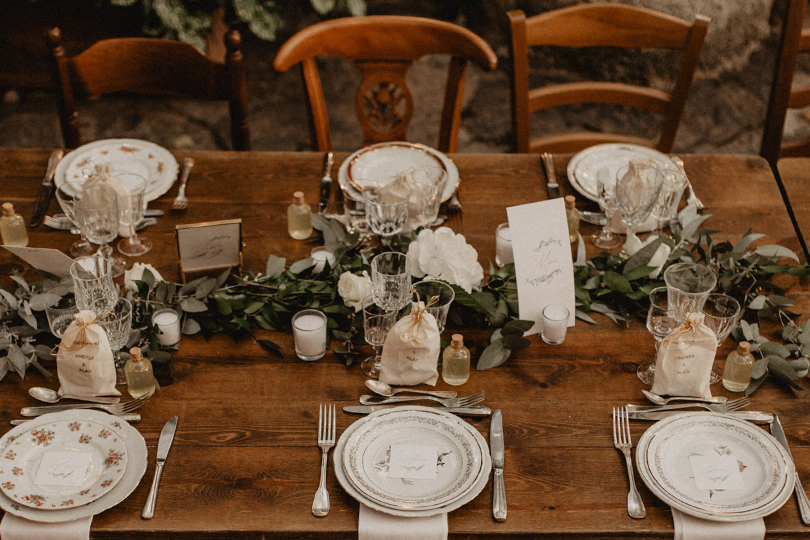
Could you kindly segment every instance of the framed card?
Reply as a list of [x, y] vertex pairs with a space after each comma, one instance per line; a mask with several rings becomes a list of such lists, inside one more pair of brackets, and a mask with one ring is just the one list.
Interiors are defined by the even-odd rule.
[[176, 225], [176, 234], [178, 250], [180, 271], [183, 281], [186, 282], [186, 274], [220, 270], [233, 267], [241, 267], [242, 261], [242, 244], [241, 219]]

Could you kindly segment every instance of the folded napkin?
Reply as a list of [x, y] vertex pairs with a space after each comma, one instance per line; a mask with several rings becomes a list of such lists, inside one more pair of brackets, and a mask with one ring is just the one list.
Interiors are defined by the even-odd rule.
[[89, 540], [92, 516], [81, 518], [73, 521], [56, 523], [49, 523], [37, 522], [16, 516], [6, 512], [0, 523], [0, 539], [5, 540]]
[[718, 522], [705, 520], [685, 514], [673, 508], [672, 512], [675, 532], [674, 540], [763, 540], [766, 532], [763, 518], [758, 518], [746, 521], [732, 522]]
[[401, 517], [391, 515], [371, 509], [361, 503], [359, 515], [358, 534], [358, 540], [447, 540], [448, 534], [447, 514], [443, 513], [425, 517]]

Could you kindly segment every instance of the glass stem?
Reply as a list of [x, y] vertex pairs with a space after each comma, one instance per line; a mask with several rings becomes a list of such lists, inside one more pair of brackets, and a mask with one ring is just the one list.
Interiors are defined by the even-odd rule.
[[110, 247], [108, 243], [104, 242], [106, 243], [101, 244], [98, 250], [100, 254], [106, 258], [112, 258], [112, 251], [113, 253], [112, 247]]

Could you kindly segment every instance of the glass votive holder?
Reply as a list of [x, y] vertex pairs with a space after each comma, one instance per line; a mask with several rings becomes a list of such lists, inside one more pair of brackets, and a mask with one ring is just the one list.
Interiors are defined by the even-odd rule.
[[73, 321], [79, 312], [79, 308], [72, 301], [64, 304], [61, 302], [55, 306], [46, 306], [45, 311], [50, 330], [54, 336], [61, 339], [67, 329]]
[[166, 308], [154, 312], [152, 316], [152, 324], [157, 325], [161, 332], [156, 336], [159, 343], [165, 346], [174, 347], [179, 343], [181, 336], [181, 332], [180, 315], [174, 309]]
[[307, 361], [312, 361], [317, 360], [323, 357], [326, 351], [327, 343], [326, 337], [327, 323], [327, 318], [322, 312], [312, 309], [307, 309], [299, 312], [292, 317], [292, 323], [296, 355], [301, 359]]
[[496, 241], [496, 254], [495, 261], [497, 266], [502, 266], [509, 263], [513, 263], [514, 261], [509, 223], [507, 222], [499, 225], [496, 229], [495, 235]]
[[541, 334], [541, 338], [545, 343], [555, 345], [563, 343], [565, 338], [569, 314], [569, 310], [563, 306], [555, 304], [550, 304], [545, 307], [542, 313], [543, 325]]
[[329, 262], [330, 269], [333, 268], [336, 260], [335, 254], [329, 249], [324, 246], [320, 246], [312, 249], [310, 253], [310, 258], [315, 262], [314, 271], [317, 272], [321, 272], [325, 267], [326, 262]]

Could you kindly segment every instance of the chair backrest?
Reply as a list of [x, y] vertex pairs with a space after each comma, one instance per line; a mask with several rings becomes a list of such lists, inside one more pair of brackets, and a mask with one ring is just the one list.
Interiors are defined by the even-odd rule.
[[[508, 11], [511, 26], [513, 70], [512, 85], [512, 107], [514, 134], [518, 152], [574, 152], [595, 144], [610, 142], [628, 142], [653, 147], [663, 152], [671, 151], [704, 42], [709, 23], [709, 18], [698, 15], [691, 24], [679, 18], [645, 8], [615, 3], [588, 3], [560, 9], [527, 18], [521, 10]], [[679, 49], [683, 51], [680, 68], [671, 94], [652, 88], [615, 82], [594, 81], [559, 84], [529, 89], [528, 48], [541, 45], [558, 46], [575, 48], [605, 46], [624, 48]], [[531, 139], [530, 113], [549, 108], [580, 103], [606, 103], [629, 106], [649, 111], [663, 117], [661, 132], [657, 141], [628, 135], [591, 132], [552, 134]]]
[[116, 38], [99, 41], [75, 57], [67, 57], [61, 43], [61, 32], [57, 27], [46, 32], [46, 40], [51, 52], [54, 82], [58, 92], [59, 117], [65, 146], [74, 148], [82, 144], [75, 102], [77, 98], [95, 98], [118, 92], [137, 94], [228, 101], [231, 120], [232, 147], [237, 150], [249, 150], [252, 145], [247, 117], [247, 103], [240, 33], [229, 31], [224, 38], [227, 51], [225, 63], [215, 62], [191, 45], [181, 42], [150, 38]]
[[362, 74], [362, 82], [355, 99], [356, 113], [364, 134], [364, 144], [407, 139], [407, 130], [414, 112], [414, 99], [406, 80], [406, 73], [414, 61], [426, 55], [451, 55], [446, 82], [437, 149], [446, 152], [455, 152], [463, 102], [463, 86], [468, 60], [487, 70], [494, 70], [497, 64], [497, 57], [487, 43], [467, 29], [450, 23], [425, 18], [402, 16], [367, 16], [344, 18], [318, 23], [296, 33], [281, 47], [274, 61], [275, 70], [284, 72], [301, 62], [306, 92], [313, 150], [326, 151], [333, 150], [326, 106], [315, 58], [322, 55], [332, 55], [353, 61]]
[[760, 153], [770, 164], [773, 170], [777, 171], [777, 160], [781, 157], [795, 157], [810, 156], [810, 137], [806, 138], [783, 142], [783, 132], [787, 110], [791, 108], [801, 108], [810, 104], [810, 85], [793, 86], [794, 73], [799, 53], [810, 50], [810, 28], [804, 30], [803, 26], [808, 0], [789, 0], [788, 10], [784, 23], [767, 112]]

